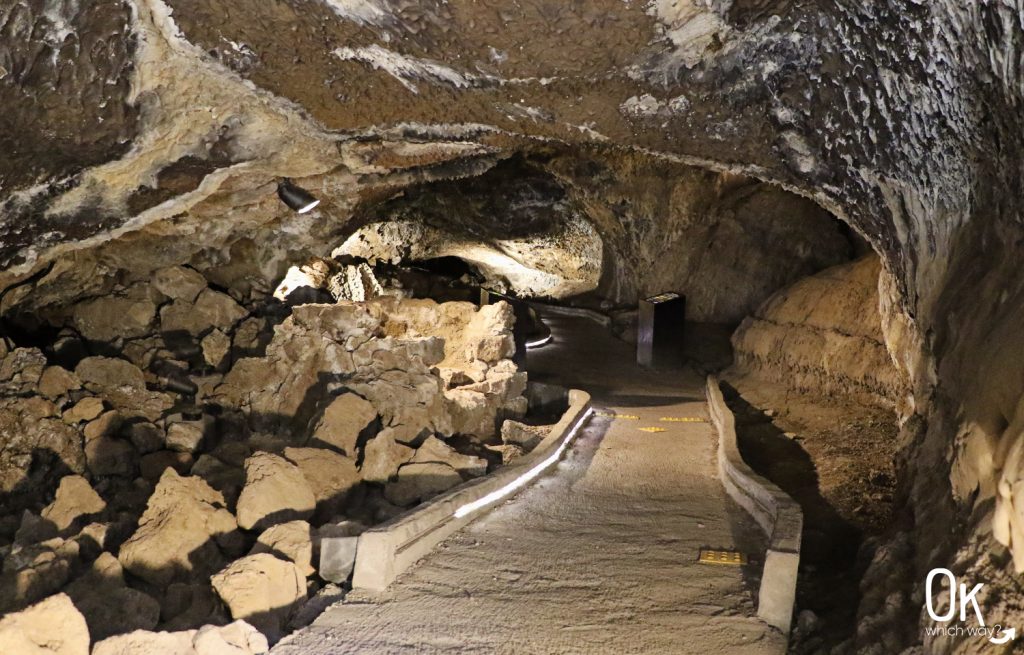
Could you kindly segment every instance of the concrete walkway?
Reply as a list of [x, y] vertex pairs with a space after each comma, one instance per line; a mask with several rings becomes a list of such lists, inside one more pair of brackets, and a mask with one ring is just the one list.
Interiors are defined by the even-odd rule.
[[[608, 336], [604, 329], [584, 319], [549, 317], [555, 343], [530, 353], [530, 378], [584, 388], [593, 393], [596, 407], [618, 414], [619, 418], [595, 417], [556, 471], [470, 525], [399, 578], [382, 597], [359, 599], [354, 595], [273, 649], [276, 655], [363, 653], [690, 653], [702, 655], [785, 652], [785, 639], [755, 618], [753, 594], [758, 582], [747, 577], [759, 570], [697, 563], [700, 547], [737, 548], [761, 560], [764, 544], [752, 520], [726, 496], [715, 475], [715, 436], [707, 422], [662, 422], [659, 418], [707, 417], [700, 376], [687, 372], [649, 373], [632, 365], [632, 348]], [[642, 427], [663, 428], [665, 432], [641, 432]]]

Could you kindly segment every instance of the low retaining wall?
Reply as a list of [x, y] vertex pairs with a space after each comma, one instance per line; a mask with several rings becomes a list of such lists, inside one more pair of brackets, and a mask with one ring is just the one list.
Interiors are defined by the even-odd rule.
[[726, 405], [716, 376], [709, 376], [707, 380], [707, 397], [711, 419], [719, 434], [718, 459], [719, 475], [729, 495], [755, 519], [767, 535], [769, 540], [758, 598], [758, 616], [767, 623], [789, 634], [796, 591], [803, 518], [799, 505], [773, 483], [757, 474], [743, 461], [738, 448], [734, 414]]
[[482, 514], [487, 507], [523, 487], [557, 462], [590, 415], [590, 394], [576, 389], [569, 391], [569, 408], [547, 436], [534, 450], [511, 465], [502, 468], [487, 476], [470, 481], [442, 495], [429, 500], [407, 513], [363, 533], [358, 540], [353, 579], [353, 589], [383, 591], [397, 576], [428, 553], [438, 544], [453, 533]]

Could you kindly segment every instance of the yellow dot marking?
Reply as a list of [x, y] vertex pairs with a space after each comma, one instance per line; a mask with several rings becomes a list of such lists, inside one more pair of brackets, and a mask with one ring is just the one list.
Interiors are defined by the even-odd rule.
[[707, 419], [700, 417], [661, 417], [659, 420], [663, 422], [707, 422]]
[[636, 415], [629, 415], [617, 414], [610, 412], [596, 412], [597, 416], [605, 418], [609, 418], [625, 420], [638, 420], [641, 418]]
[[741, 566], [746, 564], [748, 560], [745, 554], [737, 551], [725, 551], [701, 549], [699, 555], [699, 562], [705, 564], [736, 566]]
[[666, 430], [665, 428], [655, 427], [643, 427], [638, 429], [645, 432], [656, 433], [665, 432]]

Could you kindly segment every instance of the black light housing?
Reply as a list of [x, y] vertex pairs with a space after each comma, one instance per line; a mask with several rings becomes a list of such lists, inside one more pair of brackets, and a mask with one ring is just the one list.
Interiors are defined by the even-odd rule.
[[300, 214], [306, 213], [310, 211], [318, 205], [320, 201], [306, 190], [294, 184], [289, 180], [286, 179], [279, 182], [278, 187], [278, 196], [288, 207]]

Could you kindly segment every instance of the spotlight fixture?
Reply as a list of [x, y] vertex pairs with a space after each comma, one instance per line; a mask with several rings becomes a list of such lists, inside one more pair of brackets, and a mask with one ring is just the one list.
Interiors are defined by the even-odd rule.
[[279, 182], [277, 192], [280, 199], [290, 208], [300, 214], [309, 212], [319, 204], [320, 200], [316, 198], [306, 190], [293, 184], [290, 180], [286, 179]]

